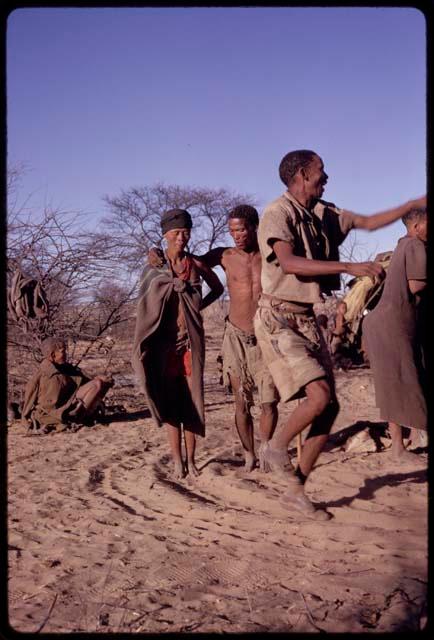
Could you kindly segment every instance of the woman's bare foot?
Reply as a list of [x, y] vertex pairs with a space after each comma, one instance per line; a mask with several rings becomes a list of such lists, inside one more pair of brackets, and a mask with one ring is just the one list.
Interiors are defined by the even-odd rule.
[[183, 462], [181, 461], [176, 461], [174, 462], [173, 471], [173, 477], [176, 479], [180, 479], [184, 478], [186, 474]]
[[197, 468], [194, 462], [194, 461], [189, 460], [187, 464], [187, 470], [188, 474], [194, 476], [194, 477], [198, 477], [200, 475], [200, 471]]
[[244, 471], [247, 472], [251, 472], [255, 467], [256, 460], [255, 456], [252, 452], [246, 451], [244, 453], [245, 462]]

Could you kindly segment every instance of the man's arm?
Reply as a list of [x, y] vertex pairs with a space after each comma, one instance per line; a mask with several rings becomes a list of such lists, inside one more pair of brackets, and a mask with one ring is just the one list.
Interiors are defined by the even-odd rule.
[[203, 310], [218, 298], [223, 292], [224, 288], [218, 277], [207, 264], [198, 258], [194, 258], [195, 265], [198, 270], [200, 275], [204, 280], [210, 289], [208, 293], [202, 301], [201, 306], [201, 310]]
[[218, 266], [224, 267], [222, 263], [222, 258], [223, 254], [227, 249], [227, 247], [216, 247], [209, 250], [206, 254], [199, 256], [197, 258], [211, 268]]
[[427, 202], [426, 195], [415, 200], [411, 200], [406, 203], [392, 209], [369, 215], [353, 214], [354, 218], [354, 228], [359, 229], [363, 229], [368, 231], [372, 231], [386, 226], [403, 217], [409, 210], [416, 208], [426, 208]]
[[[226, 251], [227, 247], [215, 247], [207, 252], [207, 253], [198, 257], [198, 259], [212, 269], [217, 266], [221, 266], [224, 268], [222, 261], [223, 252]], [[157, 247], [152, 247], [148, 253], [148, 262], [151, 267], [159, 268], [163, 267], [166, 262], [163, 250]]]
[[310, 259], [294, 255], [291, 244], [277, 239], [272, 246], [279, 263], [284, 273], [299, 276], [317, 276], [347, 273], [353, 276], [369, 276], [373, 280], [384, 277], [384, 270], [380, 263], [374, 262], [367, 262], [357, 263], [334, 261], [318, 260]]

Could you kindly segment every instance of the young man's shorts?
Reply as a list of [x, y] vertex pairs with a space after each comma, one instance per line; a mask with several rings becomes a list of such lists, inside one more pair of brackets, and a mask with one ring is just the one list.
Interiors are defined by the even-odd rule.
[[279, 397], [271, 375], [265, 364], [255, 335], [244, 332], [226, 319], [225, 324], [225, 331], [222, 345], [223, 367], [223, 379], [226, 386], [230, 387], [230, 376], [240, 381], [240, 390], [248, 406], [254, 405], [253, 394], [255, 387], [258, 392], [259, 400], [261, 404], [277, 402]]
[[321, 331], [318, 325], [312, 308], [288, 302], [262, 294], [254, 320], [255, 332], [262, 352], [263, 358], [271, 374], [283, 402], [296, 399], [304, 396], [304, 388], [308, 383], [321, 378], [327, 378], [334, 394], [334, 379], [332, 361]]

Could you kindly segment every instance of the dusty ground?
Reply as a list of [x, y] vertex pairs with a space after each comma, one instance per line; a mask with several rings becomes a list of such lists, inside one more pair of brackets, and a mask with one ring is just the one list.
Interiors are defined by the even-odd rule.
[[[199, 443], [197, 461], [202, 473], [198, 479], [171, 480], [165, 433], [153, 426], [144, 407], [144, 397], [134, 388], [129, 369], [116, 357], [111, 361], [118, 384], [107, 396], [107, 404], [123, 404], [129, 412], [106, 423], [72, 433], [28, 437], [17, 421], [8, 430], [9, 614], [11, 627], [22, 632], [124, 631], [139, 632], [366, 632], [420, 630], [426, 622], [427, 558], [427, 484], [424, 464], [411, 468], [393, 465], [388, 449], [376, 451], [372, 437], [383, 434], [374, 405], [371, 375], [367, 369], [336, 373], [342, 408], [329, 443], [305, 488], [310, 498], [324, 505], [334, 517], [328, 523], [303, 522], [286, 511], [278, 499], [285, 486], [279, 479], [256, 470], [246, 476], [242, 470], [242, 457], [233, 432], [233, 402], [219, 385], [215, 362], [221, 337], [217, 331], [208, 338], [206, 379], [207, 437]], [[362, 429], [366, 440], [345, 450], [345, 440]], [[82, 368], [96, 375], [103, 364], [90, 358]], [[418, 460], [426, 462], [427, 454], [419, 449]], [[283, 406], [282, 417], [291, 409]]]

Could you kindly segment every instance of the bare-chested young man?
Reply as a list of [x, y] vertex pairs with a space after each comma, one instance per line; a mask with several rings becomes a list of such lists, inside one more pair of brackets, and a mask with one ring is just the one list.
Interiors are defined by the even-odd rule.
[[[223, 286], [214, 272], [199, 258], [186, 251], [192, 227], [191, 217], [187, 210], [173, 209], [164, 213], [161, 219], [161, 229], [167, 244], [166, 261], [159, 269], [150, 265], [145, 267], [141, 278], [138, 302], [132, 364], [146, 394], [149, 409], [158, 427], [165, 423], [174, 465], [175, 477], [182, 478], [188, 473], [197, 476], [198, 472], [195, 462], [196, 435], [205, 436], [203, 385], [204, 352], [205, 348], [201, 311], [223, 294]], [[201, 279], [210, 287], [209, 293], [202, 299]], [[186, 461], [182, 455], [182, 430], [185, 437]]]
[[228, 218], [229, 232], [235, 243], [235, 247], [211, 249], [202, 259], [211, 267], [221, 266], [226, 274], [230, 305], [225, 324], [225, 330], [222, 347], [223, 363], [223, 377], [234, 393], [235, 401], [235, 423], [244, 452], [246, 470], [251, 471], [255, 465], [255, 456], [253, 426], [251, 407], [253, 403], [253, 389], [257, 387], [261, 408], [259, 424], [260, 448], [272, 437], [277, 423], [277, 405], [279, 397], [271, 376], [263, 360], [260, 348], [255, 337], [253, 322], [261, 290], [261, 258], [257, 241], [258, 212], [254, 207], [247, 205], [239, 205], [230, 211]]
[[[229, 311], [225, 323], [225, 330], [222, 347], [223, 361], [223, 376], [227, 385], [232, 389], [235, 397], [235, 424], [244, 452], [246, 472], [254, 468], [256, 459], [255, 455], [253, 421], [251, 413], [253, 402], [253, 390], [257, 387], [261, 408], [261, 413], [259, 422], [260, 450], [273, 435], [277, 421], [277, 405], [279, 397], [271, 376], [263, 360], [254, 332], [253, 321], [261, 291], [261, 260], [257, 239], [258, 211], [250, 205], [239, 205], [230, 211], [228, 215], [229, 232], [235, 242], [235, 247], [218, 247], [199, 257], [210, 267], [220, 266], [225, 270], [229, 297]], [[150, 264], [161, 264], [161, 252], [153, 248], [149, 256]]]

